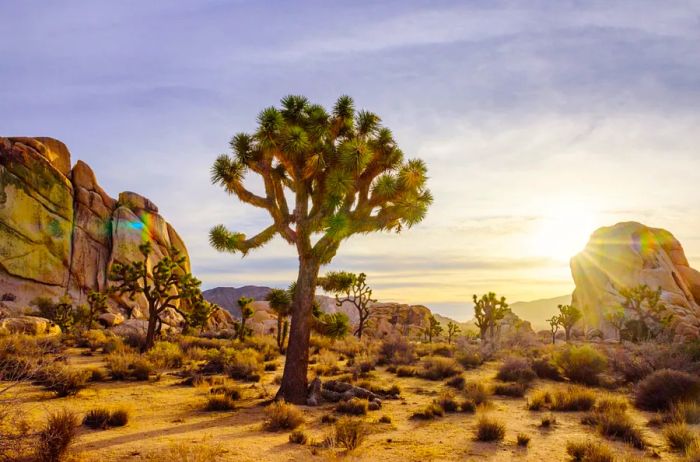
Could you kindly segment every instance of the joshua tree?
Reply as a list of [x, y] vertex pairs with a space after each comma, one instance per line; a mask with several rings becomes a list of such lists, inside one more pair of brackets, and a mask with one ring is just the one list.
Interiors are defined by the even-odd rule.
[[480, 337], [484, 342], [488, 330], [489, 338], [493, 342], [495, 335], [495, 330], [500, 322], [510, 310], [504, 296], [498, 299], [494, 292], [490, 292], [478, 299], [477, 295], [473, 295], [474, 308], [475, 312], [475, 324], [480, 330]]
[[438, 337], [442, 333], [443, 329], [438, 320], [432, 315], [428, 319], [429, 323], [424, 332], [429, 343], [432, 343], [433, 337]]
[[625, 312], [633, 312], [637, 319], [635, 338], [644, 339], [648, 338], [653, 335], [652, 326], [650, 326], [650, 321], [662, 327], [668, 324], [670, 320], [670, 316], [666, 311], [666, 307], [661, 298], [662, 289], [660, 287], [656, 290], [651, 289], [648, 285], [643, 284], [632, 288], [621, 288], [618, 293], [625, 298], [621, 305]]
[[191, 303], [191, 313], [184, 313], [180, 310], [177, 311], [185, 318], [187, 324], [186, 328], [192, 327], [193, 328], [199, 328], [200, 332], [203, 332], [208, 323], [209, 320], [214, 312], [221, 307], [217, 305], [209, 302], [202, 297], [200, 293]]
[[241, 297], [237, 302], [241, 312], [241, 322], [239, 327], [238, 336], [239, 340], [243, 341], [245, 337], [246, 333], [246, 320], [253, 316], [254, 312], [253, 308], [251, 305], [254, 300], [253, 298], [245, 297]]
[[339, 312], [334, 313], [320, 313], [315, 319], [314, 328], [318, 333], [335, 341], [344, 337], [348, 334], [349, 328], [349, 318], [345, 313]]
[[547, 320], [548, 324], [549, 323], [552, 336], [552, 344], [555, 344], [556, 340], [556, 335], [561, 324], [560, 317], [556, 315], [555, 315], [548, 319]]
[[[367, 286], [365, 273], [356, 274], [342, 271], [343, 272], [330, 272], [318, 280], [318, 285], [328, 292], [335, 294], [336, 298], [336, 305], [340, 307], [345, 302], [349, 302], [353, 304], [357, 310], [359, 319], [357, 328], [354, 333], [358, 338], [362, 338], [363, 330], [367, 320], [371, 316], [370, 304], [378, 301], [371, 298], [372, 294], [372, 289]], [[344, 298], [340, 298], [340, 294], [345, 294]]]
[[447, 328], [448, 344], [451, 344], [453, 337], [458, 334], [461, 330], [459, 326], [455, 323], [451, 321], [447, 323]]
[[88, 310], [84, 321], [87, 328], [90, 329], [97, 321], [98, 316], [106, 312], [107, 310], [107, 304], [108, 294], [91, 290], [88, 294], [87, 301], [88, 299]]
[[67, 332], [72, 328], [76, 321], [76, 311], [73, 305], [73, 301], [68, 295], [64, 295], [55, 302], [47, 297], [38, 297], [30, 303], [39, 309], [40, 315], [48, 319], [60, 327], [63, 332]]
[[628, 319], [625, 314], [624, 308], [620, 306], [606, 310], [604, 314], [604, 319], [614, 328], [617, 333], [618, 337], [618, 342], [622, 343], [622, 331]]
[[[269, 107], [258, 115], [258, 127], [253, 134], [240, 133], [234, 136], [230, 144], [234, 155], [219, 155], [212, 168], [212, 181], [243, 202], [264, 210], [272, 217], [272, 223], [253, 237], [230, 231], [222, 225], [215, 226], [210, 233], [210, 242], [216, 250], [247, 254], [250, 250], [264, 246], [277, 234], [296, 248], [299, 259], [297, 286], [293, 303], [289, 345], [282, 381], [276, 398], [299, 404], [307, 402], [307, 375], [313, 300], [320, 266], [331, 262], [342, 241], [355, 234], [364, 234], [377, 231], [400, 231], [422, 221], [433, 198], [426, 187], [427, 169], [421, 160], [405, 160], [389, 129], [382, 127], [378, 115], [364, 111], [355, 112], [353, 100], [346, 96], [339, 97], [330, 115], [321, 105], [311, 104], [304, 96], [289, 96], [282, 99], [281, 108]], [[249, 171], [257, 174], [263, 182], [264, 192], [261, 196], [246, 188], [243, 181]], [[294, 201], [292, 206], [287, 205], [289, 199]]]
[[269, 303], [271, 309], [275, 312], [277, 319], [277, 343], [280, 353], [284, 353], [284, 347], [286, 338], [288, 331], [288, 319], [287, 319], [291, 312], [291, 298], [289, 290], [273, 289], [267, 294], [266, 299]]
[[568, 343], [570, 341], [570, 337], [571, 331], [575, 324], [582, 318], [582, 314], [580, 310], [575, 306], [571, 305], [562, 305], [558, 305], [559, 313], [558, 317], [559, 325], [564, 328], [565, 332], [565, 339]]
[[146, 338], [141, 351], [147, 351], [151, 349], [162, 324], [161, 316], [167, 308], [177, 309], [180, 303], [190, 301], [201, 293], [199, 287], [201, 283], [185, 270], [185, 257], [174, 247], [170, 249], [170, 254], [159, 261], [149, 270], [148, 259], [153, 250], [149, 241], [138, 246], [143, 260], [123, 264], [116, 261], [112, 266], [109, 279], [116, 284], [111, 290], [121, 294], [128, 294], [132, 300], [140, 293], [147, 299], [149, 317]]

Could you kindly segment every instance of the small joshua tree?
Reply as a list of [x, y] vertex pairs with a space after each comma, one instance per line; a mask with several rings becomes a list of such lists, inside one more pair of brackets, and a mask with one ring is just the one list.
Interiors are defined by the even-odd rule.
[[558, 321], [560, 326], [564, 328], [565, 334], [565, 339], [568, 343], [570, 341], [570, 337], [571, 331], [575, 324], [582, 318], [582, 314], [580, 310], [575, 306], [571, 305], [561, 305], [557, 305], [559, 310]]
[[[378, 301], [372, 298], [372, 289], [367, 286], [365, 273], [356, 274], [342, 271], [343, 272], [329, 272], [325, 277], [319, 278], [318, 285], [328, 292], [336, 294], [336, 305], [340, 307], [345, 302], [349, 302], [354, 305], [358, 313], [358, 325], [354, 333], [358, 338], [362, 338], [364, 328], [368, 319], [371, 314], [370, 304]], [[340, 298], [340, 294], [345, 294], [344, 298]]]
[[272, 289], [266, 297], [271, 309], [275, 312], [277, 319], [277, 331], [276, 340], [280, 353], [284, 353], [284, 347], [286, 338], [288, 331], [288, 317], [291, 313], [291, 298], [289, 290], [276, 289]]
[[547, 320], [548, 324], [549, 323], [552, 336], [552, 344], [555, 344], [556, 340], [556, 335], [558, 331], [561, 324], [560, 323], [560, 317], [555, 315], [548, 319]]
[[[283, 99], [280, 108], [268, 107], [258, 115], [258, 125], [252, 134], [240, 133], [234, 136], [230, 143], [234, 156], [219, 155], [212, 168], [212, 181], [245, 203], [264, 210], [270, 215], [271, 224], [252, 237], [231, 231], [221, 224], [210, 231], [210, 243], [219, 251], [247, 253], [268, 243], [278, 234], [295, 249], [299, 258], [298, 287], [294, 297], [287, 358], [277, 399], [297, 404], [305, 404], [308, 391], [308, 363], [313, 304], [320, 267], [331, 262], [343, 241], [354, 235], [383, 231], [401, 231], [422, 221], [433, 198], [426, 186], [428, 169], [421, 160], [405, 160], [390, 130], [382, 126], [378, 115], [365, 111], [355, 111], [353, 99], [345, 95], [338, 99], [331, 112], [301, 96], [288, 96]], [[246, 189], [247, 173], [257, 174], [263, 185], [263, 195]]]
[[73, 305], [73, 301], [68, 295], [64, 295], [55, 302], [47, 297], [38, 297], [31, 302], [32, 305], [37, 307], [41, 316], [48, 319], [61, 328], [63, 332], [69, 331], [75, 324], [77, 313]]
[[200, 329], [200, 333], [204, 331], [211, 317], [216, 310], [221, 308], [218, 305], [211, 303], [204, 299], [200, 292], [191, 302], [191, 311], [188, 313], [183, 313], [179, 310], [181, 315], [185, 318], [188, 327]]
[[490, 292], [479, 298], [475, 294], [473, 297], [475, 316], [475, 323], [480, 331], [480, 337], [484, 342], [487, 331], [492, 342], [495, 337], [495, 331], [500, 322], [511, 310], [506, 302], [505, 297], [498, 298], [494, 292]]
[[175, 248], [171, 248], [170, 255], [165, 257], [155, 264], [152, 270], [148, 269], [148, 259], [152, 252], [152, 247], [150, 241], [139, 245], [139, 250], [142, 256], [142, 260], [123, 264], [116, 261], [112, 266], [109, 278], [115, 284], [112, 289], [117, 293], [129, 295], [132, 300], [140, 293], [147, 299], [149, 316], [146, 338], [141, 351], [149, 351], [153, 346], [157, 335], [162, 325], [161, 315], [169, 308], [178, 309], [179, 302], [189, 301], [200, 293], [200, 282], [189, 273], [185, 271], [185, 257]]
[[459, 326], [457, 324], [452, 321], [449, 321], [447, 325], [447, 330], [448, 344], [451, 344], [453, 339], [461, 330]]
[[107, 303], [108, 295], [102, 292], [91, 290], [88, 294], [87, 301], [88, 299], [88, 310], [84, 322], [87, 329], [91, 329], [96, 322], [99, 316], [107, 311]]
[[425, 334], [427, 339], [429, 343], [432, 343], [433, 338], [438, 336], [443, 332], [443, 328], [437, 319], [432, 315], [428, 319], [428, 325], [425, 329]]
[[667, 325], [671, 319], [671, 315], [667, 312], [665, 304], [661, 299], [662, 290], [660, 287], [656, 290], [651, 289], [648, 285], [643, 284], [638, 286], [630, 288], [621, 288], [619, 291], [620, 295], [625, 298], [621, 305], [625, 312], [630, 312], [634, 314], [636, 320], [633, 337], [640, 340], [647, 339], [656, 335], [660, 329]]
[[241, 297], [237, 302], [241, 312], [241, 322], [239, 327], [238, 336], [239, 340], [243, 341], [246, 335], [246, 322], [249, 318], [253, 316], [254, 310], [251, 305], [254, 300], [253, 298], [245, 297]]
[[624, 308], [620, 306], [621, 307], [616, 307], [606, 310], [604, 314], [604, 318], [615, 330], [617, 334], [619, 343], [623, 342], [622, 341], [622, 332], [625, 325], [628, 320], [626, 316]]

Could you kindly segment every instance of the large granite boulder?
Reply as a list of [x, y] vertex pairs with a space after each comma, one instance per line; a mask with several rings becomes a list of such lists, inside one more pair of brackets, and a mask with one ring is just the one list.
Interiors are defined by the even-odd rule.
[[61, 333], [61, 328], [49, 320], [45, 318], [34, 316], [17, 316], [15, 317], [9, 317], [0, 320], [0, 330], [5, 330], [10, 333], [32, 335], [38, 336], [47, 335], [57, 335]]
[[585, 249], [571, 260], [571, 271], [576, 286], [572, 301], [583, 310], [585, 327], [600, 329], [606, 337], [612, 337], [615, 333], [604, 320], [604, 314], [607, 309], [620, 306], [622, 300], [619, 290], [645, 284], [654, 289], [661, 288], [663, 301], [672, 316], [671, 329], [678, 342], [700, 337], [700, 273], [690, 267], [681, 245], [670, 232], [662, 229], [651, 228], [636, 222], [626, 222], [599, 229], [593, 233]]

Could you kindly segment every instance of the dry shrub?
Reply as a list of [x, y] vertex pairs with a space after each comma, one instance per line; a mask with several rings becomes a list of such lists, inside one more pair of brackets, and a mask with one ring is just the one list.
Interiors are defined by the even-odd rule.
[[77, 369], [58, 364], [54, 364], [41, 371], [41, 377], [40, 381], [46, 389], [55, 393], [59, 397], [73, 396], [86, 387], [92, 375], [90, 370], [82, 369]]
[[421, 363], [422, 370], [419, 370], [418, 375], [422, 378], [433, 380], [440, 380], [457, 375], [462, 372], [460, 365], [454, 359], [437, 356], [433, 356], [424, 358]]
[[210, 394], [215, 395], [222, 395], [227, 397], [233, 400], [239, 400], [242, 395], [241, 389], [236, 386], [225, 385], [214, 387], [210, 389]]
[[544, 428], [548, 428], [556, 424], [557, 421], [555, 416], [552, 414], [548, 414], [546, 415], [541, 417], [540, 426]]
[[104, 408], [96, 408], [98, 409], [93, 409], [87, 412], [83, 420], [83, 425], [95, 429], [107, 429], [110, 418], [110, 413], [108, 409]]
[[669, 421], [676, 423], [696, 424], [700, 423], [700, 404], [694, 401], [688, 402], [673, 403], [669, 411]]
[[535, 411], [544, 410], [560, 411], [564, 412], [587, 411], [591, 410], [594, 406], [596, 401], [595, 393], [582, 387], [571, 386], [563, 389], [555, 390], [537, 390], [529, 397], [527, 406], [529, 410]]
[[93, 352], [102, 347], [108, 342], [108, 338], [105, 334], [103, 330], [96, 329], [92, 329], [80, 333], [77, 339], [78, 346], [88, 348]]
[[444, 409], [437, 403], [433, 402], [425, 407], [419, 411], [413, 413], [411, 416], [412, 419], [421, 420], [431, 420], [440, 417], [444, 416]]
[[153, 371], [153, 365], [146, 359], [137, 354], [129, 353], [130, 354], [112, 353], [105, 358], [109, 370], [113, 380], [127, 380], [132, 379], [141, 381], [145, 381], [149, 379], [150, 375]]
[[251, 336], [246, 338], [243, 343], [244, 349], [250, 349], [262, 355], [261, 361], [272, 361], [279, 357], [279, 349], [275, 340], [270, 336]]
[[494, 418], [484, 415], [479, 418], [476, 425], [475, 440], [485, 442], [502, 441], [505, 435], [505, 425], [500, 421]]
[[539, 379], [547, 379], [555, 381], [561, 381], [562, 379], [561, 373], [558, 367], [548, 358], [537, 358], [532, 361], [532, 369]]
[[521, 447], [527, 447], [529, 444], [531, 439], [530, 436], [523, 433], [519, 433], [516, 438], [517, 445]]
[[315, 371], [317, 375], [327, 376], [336, 375], [340, 370], [338, 366], [338, 356], [335, 352], [328, 350], [322, 349], [318, 355], [317, 363], [315, 367]]
[[293, 430], [304, 423], [304, 418], [303, 413], [299, 408], [292, 404], [289, 404], [283, 401], [275, 401], [266, 408], [266, 420], [264, 424], [265, 431]]
[[413, 377], [417, 375], [417, 371], [416, 368], [408, 366], [401, 366], [396, 369], [396, 373], [397, 377]]
[[368, 433], [366, 426], [361, 420], [349, 418], [346, 417], [339, 420], [335, 425], [334, 442], [336, 446], [342, 447], [349, 451], [353, 450], [360, 446], [365, 439]]
[[219, 350], [209, 350], [206, 364], [202, 366], [201, 371], [204, 373], [226, 373], [230, 377], [235, 379], [256, 382], [260, 380], [260, 376], [264, 367], [263, 355], [251, 348], [240, 349], [232, 348], [223, 348]]
[[321, 422], [324, 423], [333, 423], [337, 422], [338, 418], [338, 417], [332, 414], [326, 414], [321, 418]]
[[456, 399], [455, 394], [446, 390], [445, 392], [442, 392], [436, 402], [445, 412], [457, 412], [460, 408], [460, 406]]
[[224, 395], [213, 395], [208, 397], [207, 402], [205, 408], [206, 411], [214, 412], [227, 411], [231, 411], [236, 409], [235, 401], [228, 396]]
[[450, 387], [460, 390], [464, 389], [464, 387], [466, 383], [464, 376], [460, 375], [458, 375], [446, 381], [445, 384]]
[[379, 359], [383, 364], [402, 365], [413, 364], [416, 360], [415, 346], [404, 337], [397, 335], [386, 338], [383, 340], [379, 351]]
[[486, 404], [489, 400], [489, 394], [487, 389], [485, 385], [479, 382], [467, 382], [462, 390], [462, 394], [465, 399], [472, 402], [476, 405]]
[[342, 402], [338, 403], [335, 409], [338, 413], [353, 415], [366, 415], [368, 410], [368, 401], [365, 399], [356, 398], [354, 397], [347, 401]]
[[509, 382], [514, 382], [529, 383], [537, 377], [535, 373], [530, 366], [529, 362], [525, 358], [517, 357], [509, 357], [504, 362], [499, 369], [496, 378], [499, 380]]
[[686, 452], [697, 441], [697, 437], [694, 431], [689, 428], [686, 424], [673, 424], [668, 426], [664, 430], [664, 435], [669, 446], [673, 451]]
[[387, 424], [393, 423], [391, 417], [387, 415], [383, 415], [378, 419], [378, 423]]
[[155, 367], [161, 369], [178, 368], [182, 367], [183, 361], [185, 356], [180, 346], [176, 343], [165, 341], [160, 341], [155, 343], [153, 347], [148, 352], [146, 356]]
[[46, 423], [38, 434], [37, 443], [37, 459], [42, 462], [59, 462], [65, 458], [73, 441], [76, 436], [79, 423], [78, 415], [65, 409], [48, 415]]
[[308, 443], [309, 439], [307, 435], [304, 431], [300, 430], [295, 430], [290, 433], [289, 438], [289, 442], [293, 444], [297, 444], [304, 445]]
[[588, 344], [581, 346], [571, 346], [558, 353], [555, 358], [556, 365], [562, 369], [564, 373], [571, 381], [588, 385], [597, 385], [600, 379], [599, 376], [607, 367], [607, 357]]
[[207, 443], [199, 443], [193, 444], [188, 442], [186, 443], [172, 443], [166, 451], [160, 450], [154, 451], [142, 457], [140, 461], [149, 462], [161, 462], [165, 461], [190, 462], [210, 462], [220, 460], [221, 456], [225, 453], [224, 449], [218, 444], [214, 445]]
[[514, 383], [496, 384], [493, 389], [495, 395], [511, 397], [523, 397], [526, 391], [527, 387], [525, 384], [516, 382]]
[[120, 408], [115, 410], [111, 411], [108, 423], [109, 427], [121, 427], [127, 425], [129, 418], [129, 412], [124, 408]]
[[663, 369], [684, 370], [693, 362], [687, 352], [681, 346], [655, 342], [643, 342], [638, 344], [628, 343], [607, 348], [606, 352], [610, 369], [627, 383], [635, 383], [643, 379], [655, 371]]
[[685, 372], [667, 369], [663, 369], [653, 373], [640, 382], [637, 388], [635, 396], [635, 405], [642, 409], [654, 411], [657, 410], [667, 410], [676, 402], [696, 400], [700, 395], [700, 379]]
[[578, 462], [614, 462], [615, 458], [613, 453], [608, 446], [591, 440], [584, 441], [568, 441], [566, 447], [567, 454], [571, 456], [572, 460]]
[[401, 393], [401, 389], [398, 384], [393, 384], [386, 386], [377, 385], [371, 382], [365, 380], [357, 384], [358, 387], [364, 388], [370, 391], [375, 394], [382, 396], [384, 398], [389, 398], [394, 399], [398, 398]]
[[596, 410], [582, 419], [582, 423], [594, 426], [601, 435], [607, 438], [621, 440], [633, 446], [638, 449], [644, 449], [646, 445], [644, 438], [640, 430], [634, 424], [632, 420], [626, 412], [618, 407], [612, 406], [607, 406]]
[[464, 349], [458, 350], [455, 354], [455, 359], [461, 364], [463, 368], [470, 369], [478, 367], [483, 364], [484, 360], [482, 356], [481, 352], [478, 348], [474, 347], [465, 347]]

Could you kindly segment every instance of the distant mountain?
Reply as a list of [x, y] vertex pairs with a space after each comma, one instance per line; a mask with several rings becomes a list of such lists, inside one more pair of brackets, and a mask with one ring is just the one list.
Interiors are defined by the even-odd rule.
[[216, 304], [228, 311], [235, 317], [240, 318], [241, 312], [236, 302], [242, 297], [250, 297], [257, 301], [263, 301], [272, 288], [259, 286], [249, 286], [251, 285], [238, 288], [234, 287], [218, 287], [203, 291], [204, 298], [208, 301]]
[[441, 315], [437, 313], [433, 313], [433, 315], [443, 328], [445, 333], [447, 330], [447, 326], [449, 322], [453, 322], [459, 326], [461, 334], [471, 330], [478, 331], [474, 325], [473, 321], [459, 322], [452, 319], [448, 317]]
[[538, 330], [549, 329], [549, 325], [546, 320], [554, 315], [558, 312], [557, 306], [560, 304], [570, 304], [572, 298], [570, 294], [552, 298], [542, 299], [526, 302], [517, 302], [510, 305], [511, 310], [519, 317], [530, 322], [534, 330]]

